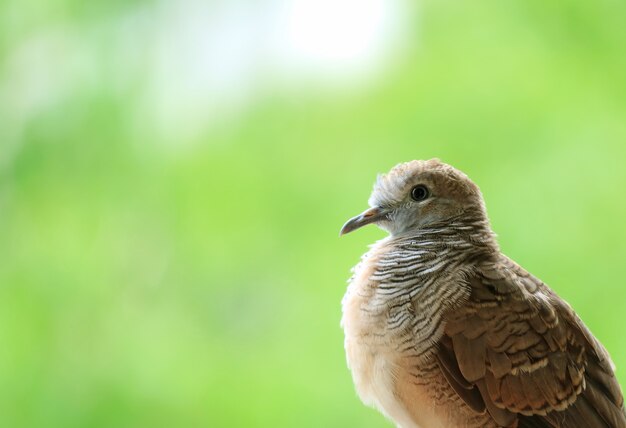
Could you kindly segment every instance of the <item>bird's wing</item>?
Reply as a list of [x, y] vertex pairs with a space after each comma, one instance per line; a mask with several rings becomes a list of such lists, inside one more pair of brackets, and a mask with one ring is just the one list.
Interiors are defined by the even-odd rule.
[[504, 256], [499, 261], [481, 264], [468, 278], [471, 291], [469, 299], [459, 308], [448, 311], [445, 331], [437, 354], [440, 367], [451, 386], [469, 406], [477, 411], [487, 411], [500, 426], [536, 427], [597, 427], [626, 428], [623, 397], [608, 354], [570, 307], [544, 284]]

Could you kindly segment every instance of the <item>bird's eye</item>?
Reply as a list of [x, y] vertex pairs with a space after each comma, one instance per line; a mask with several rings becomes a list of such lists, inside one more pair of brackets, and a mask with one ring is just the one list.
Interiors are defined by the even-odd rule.
[[428, 188], [426, 186], [422, 185], [416, 185], [411, 191], [411, 196], [413, 200], [418, 201], [422, 201], [428, 198], [429, 194]]

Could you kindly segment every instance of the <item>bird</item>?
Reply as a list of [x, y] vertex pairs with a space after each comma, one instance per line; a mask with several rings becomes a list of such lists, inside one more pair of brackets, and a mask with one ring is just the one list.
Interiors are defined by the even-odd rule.
[[480, 189], [465, 173], [437, 159], [403, 162], [377, 178], [369, 202], [369, 209], [347, 221], [339, 233], [344, 235], [371, 223], [388, 232], [388, 236], [375, 243], [354, 268], [342, 305], [342, 324], [347, 361], [358, 396], [364, 403], [377, 409], [400, 428], [508, 427], [513, 428], [625, 428], [626, 424], [623, 395], [615, 374], [615, 367], [607, 351], [568, 304], [544, 283], [502, 253], [492, 230]]

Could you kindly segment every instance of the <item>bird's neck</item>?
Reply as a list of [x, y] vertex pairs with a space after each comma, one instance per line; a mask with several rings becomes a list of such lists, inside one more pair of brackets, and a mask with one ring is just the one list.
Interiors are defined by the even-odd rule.
[[444, 249], [451, 251], [458, 250], [469, 254], [492, 254], [500, 252], [495, 235], [492, 231], [487, 219], [480, 217], [459, 217], [448, 221], [434, 224], [390, 237], [390, 242], [404, 247], [408, 249], [414, 249], [420, 251], [436, 251]]

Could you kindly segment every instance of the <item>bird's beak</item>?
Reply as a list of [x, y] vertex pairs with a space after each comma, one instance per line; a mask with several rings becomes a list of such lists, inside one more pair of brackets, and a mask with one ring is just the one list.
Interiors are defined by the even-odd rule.
[[383, 218], [387, 215], [387, 211], [379, 207], [374, 207], [365, 211], [359, 215], [350, 219], [345, 223], [340, 232], [340, 236], [351, 232], [366, 225], [377, 221]]

